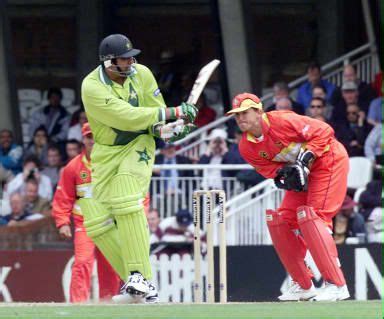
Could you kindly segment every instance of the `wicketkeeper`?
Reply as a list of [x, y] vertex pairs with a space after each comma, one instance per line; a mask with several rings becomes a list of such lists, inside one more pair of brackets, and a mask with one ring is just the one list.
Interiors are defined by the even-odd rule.
[[[287, 190], [282, 203], [277, 211], [267, 210], [266, 220], [273, 244], [285, 268], [293, 280], [289, 290], [280, 296], [279, 300], [342, 300], [348, 298], [349, 294], [340, 264], [336, 247], [332, 235], [332, 218], [339, 210], [346, 193], [349, 164], [348, 156], [343, 146], [335, 139], [333, 129], [326, 123], [287, 111], [275, 111], [264, 113], [260, 99], [253, 94], [243, 93], [234, 97], [232, 108], [227, 114], [235, 114], [237, 124], [243, 133], [239, 148], [242, 157], [256, 169], [264, 177], [274, 179], [277, 187]], [[317, 291], [313, 286], [311, 273], [303, 260], [308, 248], [325, 282], [322, 288]]]
[[136, 62], [135, 58], [141, 51], [132, 47], [131, 41], [122, 34], [114, 34], [102, 39], [99, 49], [99, 57], [101, 65], [84, 78], [82, 85], [82, 98], [95, 141], [91, 157], [92, 163], [93, 196], [80, 202], [84, 213], [87, 232], [120, 276], [126, 282], [119, 295], [113, 299], [118, 302], [136, 302], [145, 298], [151, 302], [151, 296], [157, 296], [155, 289], [149, 282], [152, 276], [151, 267], [149, 260], [149, 232], [142, 202], [148, 190], [155, 156], [155, 146], [154, 135], [168, 141], [174, 141], [185, 137], [193, 127], [189, 124], [165, 124], [166, 120], [175, 121], [181, 118], [192, 124], [197, 114], [197, 110], [194, 105], [183, 103], [177, 107], [166, 107], [163, 98], [153, 75], [147, 67]]

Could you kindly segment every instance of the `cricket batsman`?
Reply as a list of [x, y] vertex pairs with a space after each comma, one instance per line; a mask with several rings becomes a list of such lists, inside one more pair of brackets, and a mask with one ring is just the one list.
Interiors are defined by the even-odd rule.
[[99, 48], [100, 65], [83, 79], [81, 92], [83, 102], [95, 141], [92, 153], [92, 177], [93, 191], [92, 196], [83, 199], [80, 204], [84, 212], [86, 231], [125, 283], [120, 294], [112, 299], [117, 302], [152, 302], [158, 296], [155, 288], [150, 282], [152, 275], [149, 257], [149, 232], [143, 205], [143, 201], [148, 190], [155, 156], [155, 137], [172, 142], [184, 137], [192, 130], [197, 111], [194, 105], [183, 102], [180, 106], [167, 108], [152, 72], [145, 66], [138, 63], [135, 58], [141, 51], [133, 47], [131, 42], [126, 36], [119, 34], [112, 34], [101, 41]]
[[[54, 218], [61, 237], [65, 239], [70, 239], [74, 236], [74, 252], [75, 258], [72, 270], [70, 289], [70, 301], [74, 303], [85, 302], [89, 300], [91, 278], [95, 257], [96, 255], [99, 284], [99, 291], [100, 299], [109, 299], [118, 292], [120, 284], [120, 279], [107, 261], [87, 235], [83, 223], [83, 218], [81, 210], [78, 204], [78, 199], [84, 197], [87, 193], [91, 192], [91, 183], [90, 154], [94, 143], [91, 130], [88, 123], [85, 123], [82, 128], [83, 142], [84, 148], [83, 152], [70, 161], [63, 169], [61, 175], [54, 197], [52, 207], [52, 214]], [[73, 218], [74, 228], [74, 235], [72, 235], [71, 226], [71, 217]]]
[[[233, 99], [232, 110], [226, 114], [234, 114], [237, 124], [243, 133], [239, 148], [242, 157], [266, 178], [273, 178], [277, 187], [286, 190], [282, 203], [277, 211], [267, 210], [266, 215], [267, 223], [274, 247], [283, 265], [293, 279], [289, 290], [280, 296], [278, 300], [304, 300], [333, 301], [347, 299], [349, 294], [339, 260], [335, 243], [332, 236], [332, 219], [340, 208], [346, 193], [349, 164], [348, 156], [343, 146], [335, 138], [333, 129], [326, 123], [288, 111], [275, 111], [264, 113], [260, 99], [253, 94], [241, 93]], [[312, 281], [312, 275], [304, 260], [308, 248], [325, 282], [321, 289], [316, 290]]]

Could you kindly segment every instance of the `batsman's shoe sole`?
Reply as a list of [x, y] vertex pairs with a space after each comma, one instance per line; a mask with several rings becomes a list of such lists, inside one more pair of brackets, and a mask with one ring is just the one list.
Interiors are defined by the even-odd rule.
[[148, 304], [152, 304], [159, 303], [159, 297], [157, 296], [147, 296], [145, 299], [145, 303]]
[[113, 302], [119, 304], [130, 304], [145, 303], [146, 301], [146, 300], [143, 295], [133, 295], [126, 293], [127, 294], [122, 294], [113, 296], [112, 299]]

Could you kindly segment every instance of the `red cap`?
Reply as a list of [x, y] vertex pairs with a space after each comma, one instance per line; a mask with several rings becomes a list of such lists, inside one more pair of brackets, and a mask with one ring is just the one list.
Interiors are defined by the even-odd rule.
[[242, 112], [250, 108], [254, 108], [262, 110], [263, 108], [261, 101], [256, 95], [249, 93], [242, 93], [235, 96], [232, 102], [232, 110], [231, 110], [225, 114], [230, 115], [234, 113], [237, 113]]
[[82, 136], [88, 136], [86, 135], [92, 134], [92, 132], [90, 126], [88, 122], [87, 122], [83, 124], [82, 129]]
[[342, 204], [341, 210], [346, 209], [350, 209], [356, 206], [358, 204], [349, 196], [347, 194]]

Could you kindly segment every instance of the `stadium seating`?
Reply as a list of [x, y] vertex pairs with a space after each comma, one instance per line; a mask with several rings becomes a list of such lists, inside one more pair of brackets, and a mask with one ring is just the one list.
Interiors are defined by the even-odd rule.
[[361, 187], [365, 187], [368, 182], [371, 181], [373, 174], [373, 166], [372, 161], [367, 158], [363, 157], [352, 157], [348, 160], [350, 160], [350, 170], [348, 176], [348, 180], [347, 184], [349, 188], [357, 189]]

